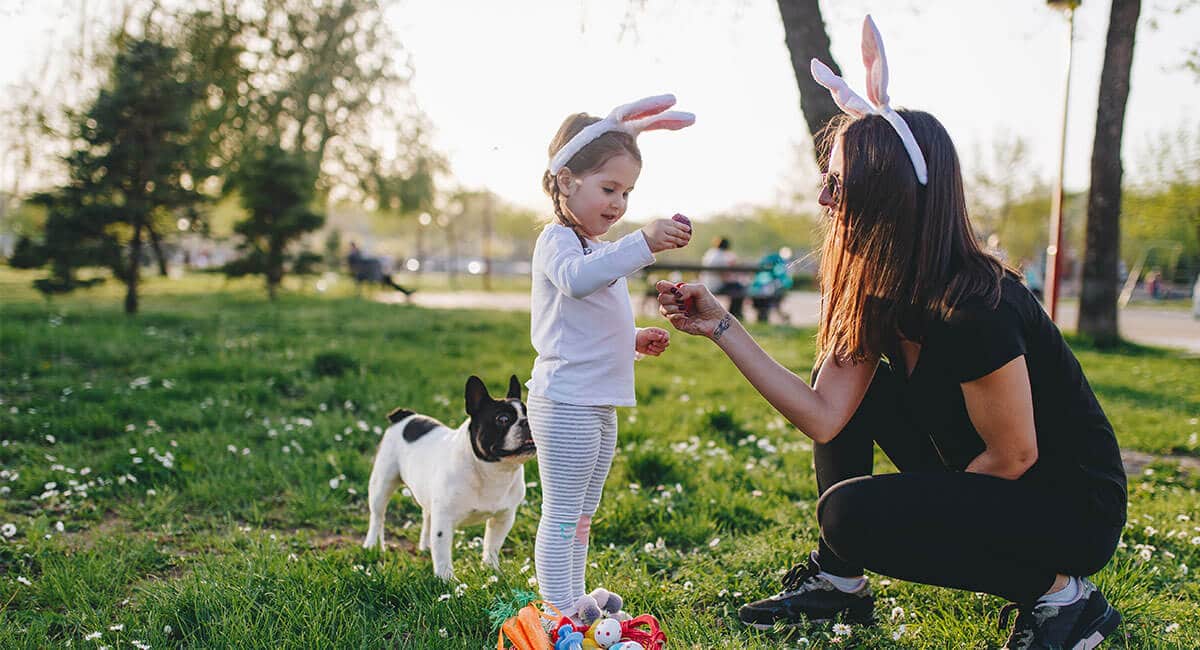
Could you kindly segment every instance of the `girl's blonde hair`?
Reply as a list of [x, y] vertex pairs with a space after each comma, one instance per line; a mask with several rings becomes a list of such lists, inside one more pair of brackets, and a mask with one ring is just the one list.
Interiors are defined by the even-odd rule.
[[[641, 155], [634, 136], [621, 131], [607, 131], [586, 145], [567, 161], [565, 167], [575, 176], [581, 176], [597, 170], [616, 155], [629, 154], [640, 165], [642, 161]], [[584, 128], [602, 119], [585, 113], [578, 113], [567, 116], [549, 145], [548, 156], [550, 159], [577, 134]], [[558, 186], [555, 175], [546, 170], [543, 174], [542, 183], [543, 190], [552, 200], [556, 222], [560, 224], [574, 229], [583, 242], [583, 236], [579, 229], [579, 225], [569, 214], [565, 207], [565, 199]]]

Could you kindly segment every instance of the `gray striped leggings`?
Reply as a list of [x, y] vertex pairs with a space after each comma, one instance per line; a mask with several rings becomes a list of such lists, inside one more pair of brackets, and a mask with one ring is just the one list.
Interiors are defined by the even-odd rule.
[[531, 394], [528, 398], [528, 413], [532, 434], [536, 444], [542, 493], [542, 511], [535, 543], [535, 568], [542, 598], [565, 612], [585, 593], [585, 577], [591, 520], [597, 509], [615, 451], [617, 432], [616, 409], [611, 406], [580, 406], [561, 403]]

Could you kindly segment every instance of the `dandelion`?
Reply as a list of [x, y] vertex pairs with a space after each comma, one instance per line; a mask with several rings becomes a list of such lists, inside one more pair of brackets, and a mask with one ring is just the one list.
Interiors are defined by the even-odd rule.
[[833, 626], [833, 631], [836, 636], [849, 636], [851, 633], [851, 628], [849, 625], [842, 623], [838, 623]]

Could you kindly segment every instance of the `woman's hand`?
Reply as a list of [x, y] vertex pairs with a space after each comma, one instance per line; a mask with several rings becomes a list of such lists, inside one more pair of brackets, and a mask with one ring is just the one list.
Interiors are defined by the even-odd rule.
[[659, 356], [669, 345], [670, 335], [668, 331], [664, 329], [655, 327], [650, 327], [638, 330], [636, 340], [635, 348], [638, 353], [651, 356]]
[[652, 253], [658, 253], [662, 251], [684, 247], [689, 243], [692, 231], [690, 225], [671, 219], [656, 219], [640, 229]]
[[655, 286], [659, 293], [660, 313], [669, 320], [676, 329], [689, 334], [717, 338], [729, 326], [729, 322], [732, 318], [721, 304], [703, 284], [685, 284], [679, 285], [666, 281], [658, 281]]

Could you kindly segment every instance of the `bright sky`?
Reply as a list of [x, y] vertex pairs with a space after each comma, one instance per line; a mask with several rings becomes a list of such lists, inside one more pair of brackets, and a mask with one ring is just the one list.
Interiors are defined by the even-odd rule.
[[[639, 139], [646, 163], [628, 214], [637, 219], [680, 212], [700, 217], [742, 206], [785, 202], [796, 190], [816, 186], [807, 133], [775, 0], [517, 0], [495, 1], [407, 0], [394, 13], [394, 25], [416, 69], [414, 92], [435, 129], [434, 145], [447, 155], [457, 181], [470, 188], [488, 188], [513, 203], [544, 211], [549, 206], [538, 185], [548, 142], [566, 114], [580, 110], [604, 116], [614, 105], [668, 91], [678, 96], [678, 109], [697, 113], [697, 125], [679, 132], [651, 132]], [[895, 105], [929, 110], [945, 122], [966, 166], [973, 166], [976, 147], [987, 147], [1004, 131], [1025, 137], [1032, 149], [1030, 174], [1051, 180], [1056, 170], [1067, 39], [1066, 19], [1039, 0], [888, 0], [840, 0], [821, 3], [835, 56], [853, 87], [863, 93], [863, 75], [858, 47], [862, 16], [870, 10], [884, 38], [891, 69], [889, 91]], [[1200, 79], [1179, 66], [1200, 33], [1200, 6], [1178, 17], [1169, 10], [1184, 0], [1143, 0], [1124, 140], [1126, 173], [1135, 175], [1138, 159], [1152, 138], [1200, 123]], [[1109, 5], [1108, 0], [1085, 0], [1077, 15], [1066, 177], [1069, 189], [1086, 188]], [[49, 16], [16, 0], [0, 0], [0, 86], [24, 78], [49, 42], [29, 44], [28, 34], [44, 32]], [[73, 2], [62, 1], [52, 12], [72, 12]]]
[[[443, 0], [412, 0], [398, 14], [397, 27], [414, 60], [417, 98], [437, 129], [435, 142], [450, 158], [456, 176], [467, 186], [486, 186], [518, 204], [547, 209], [539, 184], [548, 143], [565, 115], [579, 110], [604, 116], [614, 105], [666, 91], [677, 95], [679, 109], [697, 113], [696, 125], [680, 132], [651, 132], [639, 138], [646, 164], [631, 203], [630, 215], [711, 214], [742, 204], [770, 204], [814, 183], [808, 135], [775, 0], [704, 1], [700, 0], [447, 2]], [[890, 0], [821, 2], [834, 53], [853, 88], [865, 94], [859, 49], [861, 20], [868, 7], [883, 36], [891, 68], [889, 89], [894, 105], [930, 110], [947, 126], [966, 165], [972, 164], [974, 146], [988, 146], [1001, 129], [1024, 136], [1032, 148], [1032, 173], [1051, 179], [1056, 171], [1066, 59], [1067, 21], [1039, 0]], [[1200, 33], [1200, 10], [1164, 20], [1175, 0], [1145, 0], [1138, 32], [1124, 143], [1127, 170], [1152, 136], [1200, 121], [1200, 78], [1177, 67]], [[1109, 7], [1106, 0], [1085, 0], [1077, 13], [1066, 179], [1069, 188], [1086, 188]]]

